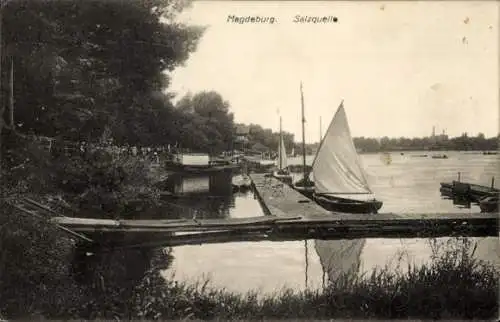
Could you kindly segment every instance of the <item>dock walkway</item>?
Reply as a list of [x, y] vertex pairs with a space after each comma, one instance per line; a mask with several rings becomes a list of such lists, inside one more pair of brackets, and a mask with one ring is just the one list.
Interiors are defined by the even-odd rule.
[[[58, 215], [43, 205], [25, 202], [23, 206], [13, 204], [20, 212], [32, 216], [45, 218], [74, 237], [87, 243], [117, 247], [157, 247], [212, 243], [252, 241], [279, 241], [313, 239], [332, 240], [344, 240], [362, 238], [411, 238], [457, 236], [480, 237], [499, 236], [499, 213], [478, 213], [466, 214], [462, 213], [406, 214], [382, 213], [370, 215], [360, 214], [333, 213], [324, 209], [287, 185], [273, 178], [260, 174], [252, 174], [252, 187], [266, 215], [246, 218], [141, 220], [120, 220], [65, 217]], [[30, 203], [33, 207], [27, 210]]]
[[[258, 199], [262, 203], [263, 207], [267, 207], [270, 215], [277, 215], [285, 212], [287, 216], [298, 216], [311, 219], [326, 217], [344, 222], [381, 222], [396, 221], [400, 222], [405, 221], [431, 221], [435, 220], [439, 221], [446, 220], [485, 220], [492, 224], [498, 223], [499, 213], [415, 213], [397, 214], [393, 213], [361, 214], [337, 213], [326, 210], [287, 185], [274, 178], [259, 174], [252, 174], [251, 177], [258, 195]], [[275, 212], [271, 211], [273, 208]]]
[[313, 239], [334, 240], [342, 240], [362, 238], [405, 238], [459, 236], [479, 237], [498, 236], [498, 213], [450, 214], [404, 214], [382, 213], [372, 215], [337, 213], [329, 212], [278, 180], [261, 174], [252, 174], [251, 176], [256, 196], [267, 215], [248, 218], [145, 220], [116, 220], [57, 217], [51, 219], [53, 223], [89, 237], [98, 243], [109, 243], [125, 247], [153, 247], [195, 244], [270, 240], [277, 241]]

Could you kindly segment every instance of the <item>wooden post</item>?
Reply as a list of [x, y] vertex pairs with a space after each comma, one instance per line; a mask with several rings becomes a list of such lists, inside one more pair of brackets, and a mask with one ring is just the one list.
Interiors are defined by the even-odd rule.
[[[4, 124], [3, 125], [4, 119], [3, 121], [4, 108], [2, 90], [2, 59], [3, 55], [2, 50], [2, 41], [3, 43], [2, 36], [2, 26], [3, 3], [0, 3], [0, 184], [2, 184], [1, 180], [2, 178], [2, 155], [1, 151], [2, 147], [2, 140], [1, 136]], [[0, 189], [0, 191], [4, 192], [3, 191], [3, 189]]]
[[459, 183], [461, 178], [461, 174], [459, 171], [458, 173], [458, 181]]
[[10, 86], [9, 90], [10, 90], [9, 100], [10, 116], [10, 122], [11, 130], [13, 131], [15, 130], [14, 119], [14, 64], [13, 57], [11, 57], [10, 72], [10, 81], [9, 79]]
[[494, 185], [495, 177], [493, 176], [491, 180], [491, 189], [493, 190], [494, 189]]

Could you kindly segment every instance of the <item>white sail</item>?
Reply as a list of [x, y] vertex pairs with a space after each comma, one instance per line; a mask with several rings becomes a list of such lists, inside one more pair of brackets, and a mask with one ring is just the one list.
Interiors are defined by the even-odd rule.
[[278, 167], [281, 169], [283, 169], [287, 167], [287, 158], [286, 149], [284, 143], [283, 137], [281, 135], [280, 140], [280, 142], [278, 154], [279, 159], [278, 160]]
[[313, 171], [315, 186], [315, 192], [319, 194], [371, 194], [360, 159], [357, 153], [351, 136], [345, 111], [342, 102], [330, 124], [317, 152], [313, 167]]

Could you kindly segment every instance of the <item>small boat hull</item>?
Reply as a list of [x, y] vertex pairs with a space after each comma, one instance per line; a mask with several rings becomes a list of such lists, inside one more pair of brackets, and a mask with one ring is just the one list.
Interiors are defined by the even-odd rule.
[[313, 199], [314, 189], [314, 187], [309, 187], [295, 186], [294, 184], [293, 188], [300, 193], [306, 197], [310, 199]]
[[333, 196], [319, 195], [314, 194], [313, 198], [315, 202], [324, 208], [330, 211], [337, 212], [351, 213], [372, 214], [376, 214], [383, 204], [382, 201], [375, 200], [361, 201], [349, 199], [341, 198]]
[[274, 177], [279, 180], [287, 184], [291, 185], [292, 183], [292, 176], [288, 173], [280, 173], [279, 171], [275, 171], [274, 173], [273, 171], [273, 177]]
[[[313, 181], [311, 181], [308, 179], [304, 180], [304, 177], [296, 182], [292, 185], [293, 189], [294, 189], [303, 195], [310, 199], [313, 199], [313, 195], [315, 190], [315, 186]], [[308, 178], [307, 175], [306, 178]]]
[[498, 212], [499, 208], [499, 197], [497, 196], [488, 196], [490, 197], [486, 197], [482, 198], [479, 202], [479, 204], [481, 211], [482, 212]]
[[245, 191], [251, 188], [252, 181], [251, 181], [250, 177], [246, 176], [247, 175], [243, 176], [239, 175], [241, 176], [234, 177], [232, 181], [233, 192], [234, 191]]

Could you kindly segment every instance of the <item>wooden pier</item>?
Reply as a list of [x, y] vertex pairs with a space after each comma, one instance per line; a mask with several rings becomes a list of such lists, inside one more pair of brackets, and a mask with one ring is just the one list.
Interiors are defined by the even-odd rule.
[[278, 180], [261, 174], [252, 174], [252, 180], [255, 193], [267, 216], [247, 218], [158, 220], [111, 220], [56, 217], [52, 219], [54, 223], [86, 236], [98, 243], [105, 243], [123, 247], [151, 247], [214, 243], [254, 241], [279, 241], [313, 239], [333, 240], [365, 238], [406, 238], [460, 236], [479, 237], [494, 236], [499, 237], [498, 213], [486, 213], [460, 214], [456, 213], [432, 214], [404, 214], [382, 213], [373, 215], [336, 213], [329, 212]]
[[[364, 238], [410, 238], [460, 236], [476, 237], [499, 236], [499, 213], [480, 213], [466, 214], [462, 213], [408, 214], [381, 213], [372, 215], [362, 214], [333, 213], [324, 209], [287, 185], [274, 178], [259, 174], [251, 174], [252, 182], [256, 197], [267, 215], [249, 218], [199, 219], [135, 220], [91, 219], [56, 216], [52, 215], [49, 221], [65, 231], [87, 243], [108, 247], [159, 247], [198, 244], [254, 241], [279, 241], [313, 239], [332, 240], [340, 240]], [[29, 210], [19, 206], [14, 206], [35, 216], [36, 208]]]
[[493, 196], [497, 196], [500, 194], [500, 190], [495, 187], [495, 179], [496, 178], [492, 177], [490, 186], [481, 185], [465, 182], [460, 181], [461, 174], [459, 171], [457, 180], [453, 180], [452, 182], [440, 182], [440, 191], [443, 196], [450, 198], [459, 198], [467, 200], [475, 203], [479, 203], [481, 199], [486, 197]]
[[399, 214], [392, 213], [362, 214], [335, 213], [326, 210], [290, 187], [274, 178], [263, 175], [251, 175], [259, 201], [268, 214], [278, 216], [299, 216], [305, 219], [328, 218], [332, 221], [337, 221], [353, 231], [364, 226], [367, 237], [382, 238], [388, 238], [392, 236], [391, 232], [400, 233], [400, 238], [408, 238], [417, 237], [421, 234], [427, 237], [452, 236], [443, 234], [451, 234], [455, 233], [462, 234], [468, 231], [478, 237], [483, 236], [499, 236], [499, 213], [426, 213], [421, 214], [417, 213]]

